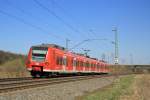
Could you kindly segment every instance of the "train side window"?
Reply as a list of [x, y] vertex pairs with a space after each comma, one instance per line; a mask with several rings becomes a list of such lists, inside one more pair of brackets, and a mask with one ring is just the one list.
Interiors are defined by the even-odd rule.
[[64, 57], [62, 60], [62, 64], [63, 66], [65, 62], [64, 61]]
[[89, 67], [89, 62], [86, 62], [86, 67]]
[[71, 66], [73, 66], [73, 59], [71, 59]]
[[86, 67], [86, 63], [84, 62], [83, 61], [83, 66]]
[[79, 61], [77, 61], [77, 65], [79, 68], [80, 64], [79, 66]]
[[63, 58], [63, 65], [67, 66], [67, 58]]
[[84, 62], [80, 61], [80, 66], [83, 67], [83, 63]]
[[59, 64], [62, 65], [63, 63], [63, 58], [61, 56], [59, 59]]
[[66, 60], [66, 66], [68, 66], [69, 59], [67, 57]]
[[81, 61], [79, 61], [79, 65], [81, 68]]
[[90, 67], [90, 63], [88, 61], [88, 67]]
[[86, 66], [87, 68], [88, 64], [86, 61]]
[[78, 68], [78, 61], [76, 61], [76, 65]]
[[73, 60], [73, 66], [76, 66], [76, 60]]
[[68, 66], [68, 58], [66, 58], [66, 66]]
[[98, 64], [96, 64], [96, 68], [98, 68]]
[[80, 62], [79, 60], [77, 66], [78, 64], [78, 68], [80, 65]]
[[57, 55], [56, 60], [56, 64], [59, 65], [59, 57]]
[[92, 67], [92, 63], [90, 63], [90, 67]]

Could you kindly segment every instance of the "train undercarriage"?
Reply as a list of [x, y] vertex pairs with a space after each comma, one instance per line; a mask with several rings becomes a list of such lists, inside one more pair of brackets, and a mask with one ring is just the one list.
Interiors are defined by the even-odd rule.
[[67, 76], [65, 77], [74, 76], [80, 76], [84, 75], [82, 76], [89, 75], [96, 75], [107, 74], [109, 73], [97, 72], [45, 72], [35, 71], [31, 71], [31, 76], [34, 78], [46, 78], [55, 77], [59, 77], [64, 76], [62, 77]]

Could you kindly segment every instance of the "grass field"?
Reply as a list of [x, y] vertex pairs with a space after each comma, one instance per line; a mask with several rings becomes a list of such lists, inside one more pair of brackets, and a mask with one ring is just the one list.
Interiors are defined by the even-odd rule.
[[12, 53], [8, 52], [0, 51], [0, 78], [7, 78], [20, 77], [24, 77], [28, 76], [26, 77], [30, 76], [29, 72], [26, 71], [25, 64], [26, 56], [24, 55]]
[[75, 100], [150, 100], [150, 74], [141, 74], [137, 75], [130, 75], [123, 77], [121, 77], [115, 80], [114, 83], [109, 86], [105, 87], [101, 89], [99, 89], [90, 93], [88, 93], [80, 97], [76, 97], [78, 98]]
[[131, 95], [132, 93], [131, 84], [133, 83], [134, 79], [134, 75], [128, 75], [130, 76], [121, 77], [115, 80], [113, 84], [109, 86], [102, 88], [104, 89], [99, 89], [95, 91], [94, 91], [91, 93], [89, 93], [81, 97], [77, 98], [77, 100], [119, 100], [122, 95]]
[[25, 62], [24, 59], [16, 59], [6, 62], [5, 63], [0, 65], [0, 78], [6, 78], [21, 77], [26, 77], [30, 76], [29, 72], [26, 70], [24, 62]]
[[132, 85], [132, 89], [133, 93], [130, 95], [125, 95], [120, 98], [120, 100], [150, 100], [150, 74], [142, 74], [140, 75], [136, 75], [135, 78], [134, 83]]

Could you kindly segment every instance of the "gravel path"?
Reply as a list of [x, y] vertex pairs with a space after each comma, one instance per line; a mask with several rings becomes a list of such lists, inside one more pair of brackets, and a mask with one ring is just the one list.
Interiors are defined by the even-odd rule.
[[103, 87], [112, 83], [115, 78], [115, 77], [109, 77], [105, 78], [101, 78], [85, 80], [73, 82], [64, 83], [60, 84], [51, 85], [43, 87], [29, 89], [17, 91], [12, 92], [8, 93], [0, 94], [0, 100], [74, 100], [76, 96], [80, 96], [84, 94], [85, 93], [90, 92]]

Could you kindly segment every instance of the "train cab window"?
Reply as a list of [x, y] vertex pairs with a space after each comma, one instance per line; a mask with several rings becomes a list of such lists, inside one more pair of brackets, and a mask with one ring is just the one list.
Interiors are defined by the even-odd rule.
[[32, 47], [32, 60], [35, 61], [44, 61], [46, 57], [47, 51], [48, 53], [48, 48], [42, 47]]

